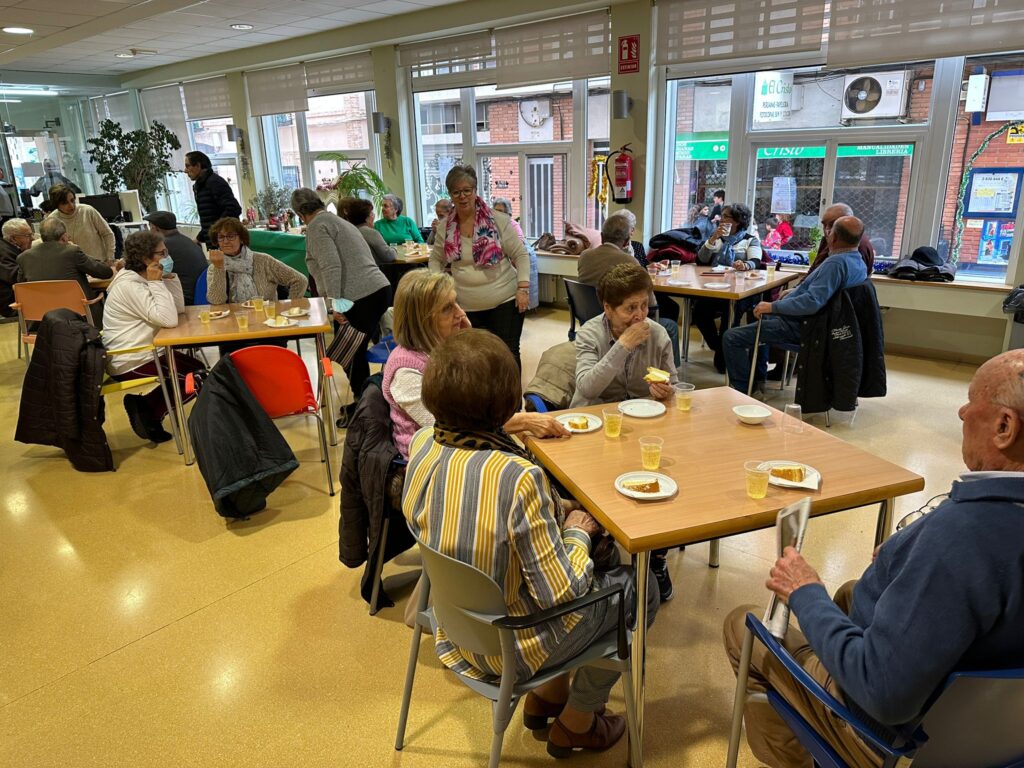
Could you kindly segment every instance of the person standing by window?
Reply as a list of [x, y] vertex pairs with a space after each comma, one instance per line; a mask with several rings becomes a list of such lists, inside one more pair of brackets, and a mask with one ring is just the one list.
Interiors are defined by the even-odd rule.
[[236, 218], [241, 215], [242, 209], [228, 182], [213, 171], [211, 159], [204, 152], [192, 151], [185, 154], [185, 172], [192, 181], [197, 210], [200, 221], [200, 230], [196, 242], [217, 248], [215, 240], [211, 240], [209, 231], [213, 224], [222, 218]]

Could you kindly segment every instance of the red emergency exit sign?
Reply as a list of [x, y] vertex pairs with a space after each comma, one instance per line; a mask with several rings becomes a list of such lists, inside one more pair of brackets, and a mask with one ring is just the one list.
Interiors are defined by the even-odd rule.
[[624, 74], [637, 73], [640, 71], [639, 64], [639, 35], [618, 36], [618, 74]]

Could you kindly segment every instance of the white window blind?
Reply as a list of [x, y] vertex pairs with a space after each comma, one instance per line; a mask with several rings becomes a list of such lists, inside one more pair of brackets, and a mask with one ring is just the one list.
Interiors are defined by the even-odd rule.
[[773, 57], [791, 57], [795, 54], [821, 53], [826, 0], [736, 0], [729, 2], [722, 0], [661, 0], [657, 5], [657, 43], [656, 62], [660, 65], [683, 65], [692, 70], [714, 70], [719, 73], [757, 69], [765, 66], [757, 61]]
[[226, 76], [217, 77], [183, 83], [187, 118], [191, 121], [204, 119], [229, 117], [232, 113], [231, 105]]
[[246, 72], [246, 80], [250, 112], [254, 116], [300, 112], [308, 111], [307, 90], [305, 69], [301, 63], [286, 66]]
[[92, 120], [94, 134], [98, 134], [100, 121], [107, 119], [105, 101], [103, 97], [89, 97], [90, 112]]
[[495, 30], [495, 44], [497, 60], [497, 84], [499, 88], [543, 83], [609, 74], [611, 50], [609, 17], [606, 10], [570, 16]]
[[188, 148], [189, 139], [180, 84], [166, 86], [142, 90], [140, 94], [143, 108], [144, 118], [147, 128], [155, 121], [161, 123], [177, 137], [182, 146], [179, 150], [173, 152], [171, 163], [179, 171], [184, 162], [184, 155]]
[[398, 46], [399, 67], [409, 67], [413, 92], [490, 83], [494, 81], [493, 71], [495, 66], [493, 38], [489, 32], [481, 32]]
[[1000, 52], [1020, 49], [1024, 40], [1024, 0], [833, 0], [831, 6], [827, 60], [830, 67], [835, 68], [932, 59], [942, 57]]
[[119, 124], [124, 132], [135, 130], [135, 120], [131, 106], [131, 95], [127, 92], [106, 95], [100, 102], [105, 113], [100, 116], [100, 120], [108, 119]]
[[369, 90], [374, 88], [373, 66], [371, 53], [365, 52], [314, 61], [305, 63], [306, 86], [310, 97]]

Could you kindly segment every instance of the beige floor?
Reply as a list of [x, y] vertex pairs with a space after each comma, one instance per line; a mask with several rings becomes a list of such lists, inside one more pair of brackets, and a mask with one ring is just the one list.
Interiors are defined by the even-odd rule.
[[[489, 744], [489, 708], [442, 671], [426, 642], [414, 695], [406, 750], [398, 754], [392, 747], [409, 640], [399, 606], [371, 618], [357, 593], [360, 573], [337, 562], [338, 497], [327, 498], [312, 422], [284, 428], [302, 466], [272, 497], [270, 508], [247, 522], [227, 524], [215, 514], [197, 468], [185, 468], [171, 445], [145, 446], [131, 433], [118, 398], [109, 399], [107, 429], [119, 468], [115, 474], [77, 474], [58, 451], [12, 442], [24, 365], [16, 358], [15, 325], [0, 325], [0, 466], [4, 466], [0, 518], [0, 766], [480, 766]], [[723, 766], [733, 682], [720, 645], [721, 620], [738, 602], [764, 602], [763, 580], [770, 562], [771, 536], [764, 532], [724, 541], [720, 570], [706, 568], [707, 545], [694, 546], [670, 558], [678, 596], [662, 610], [650, 635], [646, 750], [648, 766]], [[898, 516], [946, 489], [961, 467], [957, 416], [973, 366], [889, 357], [889, 397], [865, 403], [854, 427], [833, 427], [843, 438], [927, 476], [926, 492], [899, 500]], [[875, 510], [867, 508], [814, 521], [804, 550], [831, 587], [859, 574], [869, 561]], [[547, 309], [528, 320], [524, 337], [524, 368], [532, 373], [541, 350], [565, 338], [566, 313]], [[543, 766], [553, 762], [516, 718], [506, 737], [503, 766]], [[705, 387], [719, 384], [697, 339], [690, 378]], [[622, 745], [604, 755], [574, 758], [579, 765], [622, 766], [626, 756]], [[621, 692], [617, 691], [611, 707], [621, 710]], [[747, 752], [740, 764], [756, 764]]]

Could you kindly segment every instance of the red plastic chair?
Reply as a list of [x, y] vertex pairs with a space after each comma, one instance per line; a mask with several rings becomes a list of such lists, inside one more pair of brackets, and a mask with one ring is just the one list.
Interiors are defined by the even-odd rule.
[[[245, 383], [271, 419], [300, 415], [314, 416], [318, 423], [322, 461], [326, 466], [329, 495], [334, 496], [333, 479], [324, 424], [320, 415], [318, 402], [305, 364], [297, 354], [285, 348], [273, 346], [254, 346], [232, 352], [230, 356]], [[325, 378], [333, 375], [329, 360], [324, 359], [323, 366]]]

